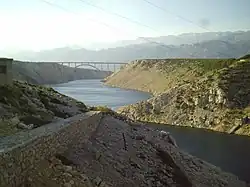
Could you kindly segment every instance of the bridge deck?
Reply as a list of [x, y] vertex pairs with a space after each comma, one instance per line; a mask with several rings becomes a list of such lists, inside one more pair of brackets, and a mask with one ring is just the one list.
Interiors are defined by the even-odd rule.
[[69, 62], [64, 62], [66, 61], [62, 62], [61, 61], [55, 62], [56, 61], [52, 62], [46, 62], [36, 61], [38, 62], [31, 61], [34, 63], [49, 63], [64, 64], [127, 64], [129, 63], [121, 62], [105, 62], [97, 61], [93, 62], [89, 61], [81, 62], [82, 61], [76, 62], [78, 61], [74, 62], [75, 61]]
[[[111, 71], [112, 68], [113, 70], [114, 71], [120, 68], [121, 65], [124, 65], [129, 63], [121, 62], [112, 62], [94, 61], [68, 61], [70, 62], [62, 61], [46, 61], [48, 62], [41, 61], [31, 61], [34, 63], [47, 63], [58, 64], [75, 68], [78, 68], [82, 66], [88, 66], [93, 68], [97, 70], [102, 70], [107, 69], [105, 70]], [[113, 68], [111, 67], [109, 66], [113, 66]], [[103, 67], [107, 66], [106, 67], [106, 68]], [[28, 62], [27, 60], [26, 62]], [[117, 67], [118, 66], [120, 67]]]

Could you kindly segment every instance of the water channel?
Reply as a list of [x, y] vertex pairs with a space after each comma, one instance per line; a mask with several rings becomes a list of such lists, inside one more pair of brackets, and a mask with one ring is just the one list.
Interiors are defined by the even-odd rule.
[[[250, 182], [250, 137], [233, 135], [218, 133], [202, 129], [169, 126], [165, 125], [155, 125], [155, 127], [170, 132], [176, 140], [179, 146], [180, 147], [191, 154], [218, 166], [223, 170], [237, 175], [241, 179]], [[52, 86], [54, 89], [64, 94], [72, 97], [83, 102], [88, 105], [105, 105], [115, 110], [122, 106], [135, 103], [139, 101], [148, 99], [152, 96], [147, 93], [105, 86], [100, 80], [78, 80], [67, 83], [55, 85]]]

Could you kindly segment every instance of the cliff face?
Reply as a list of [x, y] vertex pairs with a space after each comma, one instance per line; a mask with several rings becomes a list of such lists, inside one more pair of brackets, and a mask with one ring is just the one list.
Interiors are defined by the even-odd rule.
[[112, 73], [108, 71], [101, 71], [88, 69], [76, 68], [77, 69], [58, 64], [50, 63], [40, 63], [18, 62], [14, 62], [13, 67], [13, 77], [18, 80], [21, 80], [36, 84], [55, 84], [60, 83], [67, 82], [80, 79], [102, 79], [106, 77]]
[[133, 88], [145, 91], [149, 91], [155, 93], [154, 97], [148, 100], [136, 104], [121, 108], [119, 111], [128, 116], [138, 120], [177, 125], [197, 127], [232, 133], [245, 134], [250, 135], [250, 125], [246, 124], [242, 125], [242, 120], [245, 116], [250, 115], [250, 60], [241, 60], [227, 59], [223, 60], [175, 59], [173, 60], [145, 60], [133, 62], [115, 75], [107, 78], [107, 84], [124, 87]]

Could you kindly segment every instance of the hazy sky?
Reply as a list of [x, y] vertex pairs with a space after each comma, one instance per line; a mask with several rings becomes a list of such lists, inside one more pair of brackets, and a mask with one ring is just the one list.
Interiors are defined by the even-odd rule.
[[[250, 30], [250, 0], [148, 0], [170, 12], [164, 12], [150, 5], [142, 0], [82, 0], [103, 7], [105, 10], [114, 12], [123, 15], [150, 27], [149, 28], [138, 25], [113, 15], [108, 14], [96, 8], [90, 6], [78, 0], [46, 0], [61, 6], [68, 10], [68, 12], [47, 4], [40, 0], [0, 0], [0, 21], [1, 25], [0, 32], [0, 50], [12, 49], [33, 50], [37, 50], [74, 45], [87, 46], [92, 43], [101, 42], [111, 42], [119, 40], [132, 39], [141, 36], [155, 36], [184, 33], [185, 32], [206, 32], [207, 30], [201, 28], [182, 19], [176, 18], [177, 14], [196, 23], [201, 24], [211, 31], [242, 30]], [[109, 27], [99, 23], [106, 23]]]

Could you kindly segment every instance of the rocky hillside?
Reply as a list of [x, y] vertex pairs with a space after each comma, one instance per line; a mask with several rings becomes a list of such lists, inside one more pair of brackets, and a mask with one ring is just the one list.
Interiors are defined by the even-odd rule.
[[182, 186], [188, 187], [201, 186], [208, 187], [212, 186], [217, 187], [245, 187], [248, 185], [243, 181], [239, 180], [236, 176], [222, 171], [218, 168], [200, 159], [183, 152], [170, 134], [166, 132], [160, 132], [155, 129], [133, 121], [108, 109], [100, 107], [94, 107], [88, 108], [82, 103], [61, 94], [55, 91], [51, 88], [35, 85], [24, 82], [15, 81], [13, 85], [0, 86], [0, 143], [1, 137], [9, 135], [19, 131], [28, 131], [32, 134], [32, 129], [61, 118], [65, 118], [91, 110], [102, 110], [103, 116], [95, 132], [91, 134], [90, 138], [84, 142], [75, 145], [71, 144], [65, 152], [59, 152], [50, 158], [47, 158], [34, 166], [29, 173], [22, 187], [43, 187], [59, 186], [74, 187], [84, 187], [97, 186], [102, 187], [143, 186], [173, 187]]
[[151, 92], [155, 94], [153, 98], [139, 103], [122, 108], [120, 112], [130, 117], [138, 120], [155, 122], [159, 123], [197, 127], [232, 133], [250, 135], [250, 125], [242, 123], [242, 119], [246, 116], [250, 116], [250, 62], [248, 58], [238, 60], [234, 59], [179, 59], [157, 60], [143, 60], [135, 61], [126, 66], [119, 72], [107, 78], [106, 84], [121, 87]]
[[39, 84], [55, 84], [60, 83], [67, 82], [80, 79], [102, 79], [108, 76], [112, 72], [86, 69], [78, 68], [77, 69], [68, 67], [67, 66], [63, 66], [59, 64], [49, 63], [39, 63], [19, 62], [14, 62], [13, 67], [13, 75], [15, 79], [20, 80], [26, 81], [30, 83]]
[[246, 183], [240, 180], [234, 175], [224, 172], [220, 169], [200, 159], [180, 150], [169, 134], [163, 134], [153, 128], [147, 127], [144, 125], [131, 125], [127, 123], [109, 115], [104, 115], [97, 129], [85, 143], [70, 146], [66, 151], [45, 160], [35, 166], [34, 170], [27, 180], [26, 186], [35, 187], [49, 187], [53, 186], [78, 187], [122, 187], [126, 186], [137, 187], [224, 187], [247, 187]]
[[82, 103], [61, 94], [57, 92], [51, 88], [39, 86], [34, 85], [23, 82], [15, 81], [12, 86], [4, 85], [6, 86], [0, 86], [0, 137], [8, 135], [23, 130], [32, 129], [51, 122], [58, 119], [62, 118], [66, 118], [88, 111], [87, 107]]

